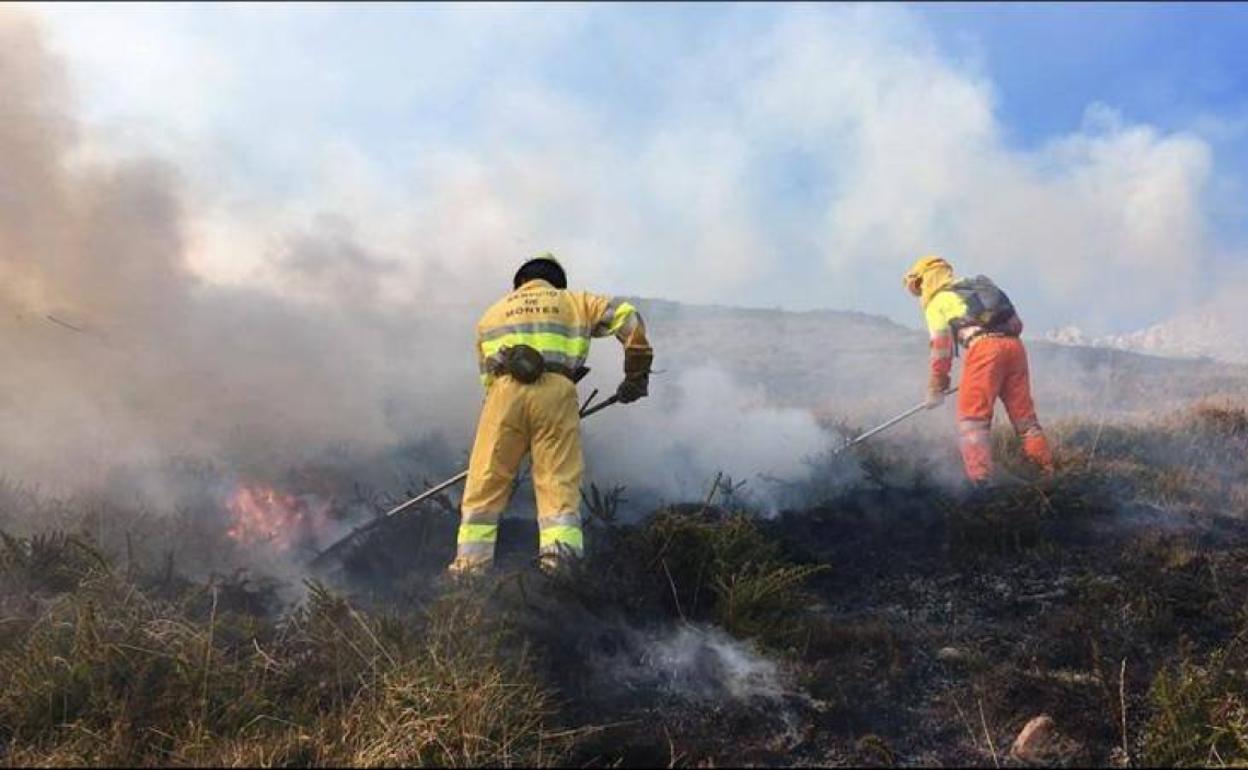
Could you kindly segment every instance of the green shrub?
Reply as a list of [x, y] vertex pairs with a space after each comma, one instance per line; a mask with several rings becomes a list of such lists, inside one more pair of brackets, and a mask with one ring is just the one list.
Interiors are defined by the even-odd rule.
[[1243, 651], [1239, 639], [1211, 654], [1203, 664], [1185, 658], [1175, 667], [1161, 671], [1155, 679], [1149, 693], [1152, 714], [1142, 737], [1144, 763], [1151, 766], [1248, 766], [1248, 668], [1248, 658]]
[[654, 561], [667, 579], [671, 600], [677, 612], [687, 618], [712, 620], [737, 637], [758, 640], [770, 646], [784, 646], [798, 641], [804, 628], [804, 611], [813, 599], [802, 587], [811, 576], [827, 568], [822, 565], [795, 565], [782, 558], [778, 542], [767, 537], [750, 516], [740, 513], [707, 518], [669, 509], [658, 514], [647, 524], [646, 535]]

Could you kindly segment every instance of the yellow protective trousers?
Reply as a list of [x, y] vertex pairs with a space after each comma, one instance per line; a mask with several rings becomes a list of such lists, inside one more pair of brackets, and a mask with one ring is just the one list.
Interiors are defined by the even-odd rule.
[[542, 555], [583, 555], [583, 538], [580, 516], [580, 487], [584, 466], [579, 430], [579, 406], [574, 384], [566, 377], [548, 371], [532, 384], [522, 384], [507, 376], [497, 377], [488, 388], [470, 458], [467, 483], [461, 507], [462, 517], [458, 535], [455, 569], [486, 566], [493, 560], [500, 516], [505, 511], [513, 491], [515, 479], [524, 456], [531, 454], [533, 483], [536, 497]]

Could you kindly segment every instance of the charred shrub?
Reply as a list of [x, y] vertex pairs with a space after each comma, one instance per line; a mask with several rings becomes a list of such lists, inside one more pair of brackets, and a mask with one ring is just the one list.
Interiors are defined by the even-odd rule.
[[1047, 499], [1032, 487], [1019, 487], [1012, 489], [982, 490], [949, 503], [946, 512], [948, 539], [951, 555], [958, 560], [978, 560], [1015, 554], [1037, 546], [1043, 541], [1045, 518], [1049, 508]]
[[1116, 480], [1104, 474], [1068, 469], [1051, 478], [1030, 482], [1010, 481], [943, 500], [950, 556], [956, 561], [976, 562], [988, 559], [1016, 556], [1028, 552], [1044, 553], [1099, 536], [1114, 518], [1121, 504], [1117, 501]]

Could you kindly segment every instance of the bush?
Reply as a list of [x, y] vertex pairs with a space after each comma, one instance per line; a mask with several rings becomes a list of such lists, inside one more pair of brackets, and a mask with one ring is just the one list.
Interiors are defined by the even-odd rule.
[[811, 576], [827, 568], [822, 565], [796, 565], [782, 558], [779, 543], [766, 537], [752, 518], [744, 513], [704, 516], [669, 508], [656, 514], [643, 531], [652, 560], [666, 579], [672, 608], [683, 618], [711, 620], [739, 638], [755, 639], [774, 648], [797, 642], [805, 628], [803, 612], [814, 600], [802, 587]]
[[1160, 672], [1155, 679], [1149, 694], [1152, 715], [1142, 736], [1143, 760], [1148, 766], [1248, 766], [1248, 668], [1248, 656], [1243, 653], [1242, 636], [1225, 647], [1211, 654], [1203, 664], [1185, 658], [1178, 665]]

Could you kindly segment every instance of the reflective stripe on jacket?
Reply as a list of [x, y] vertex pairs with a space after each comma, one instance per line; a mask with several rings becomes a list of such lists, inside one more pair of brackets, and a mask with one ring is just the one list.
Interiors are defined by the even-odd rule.
[[547, 364], [571, 372], [584, 365], [589, 352], [591, 338], [614, 335], [624, 344], [626, 355], [651, 354], [643, 323], [634, 306], [628, 302], [587, 292], [561, 290], [542, 280], [533, 280], [507, 295], [488, 309], [477, 324], [477, 355], [482, 384], [488, 388], [503, 361], [503, 350], [518, 345], [526, 345], [537, 350]]

